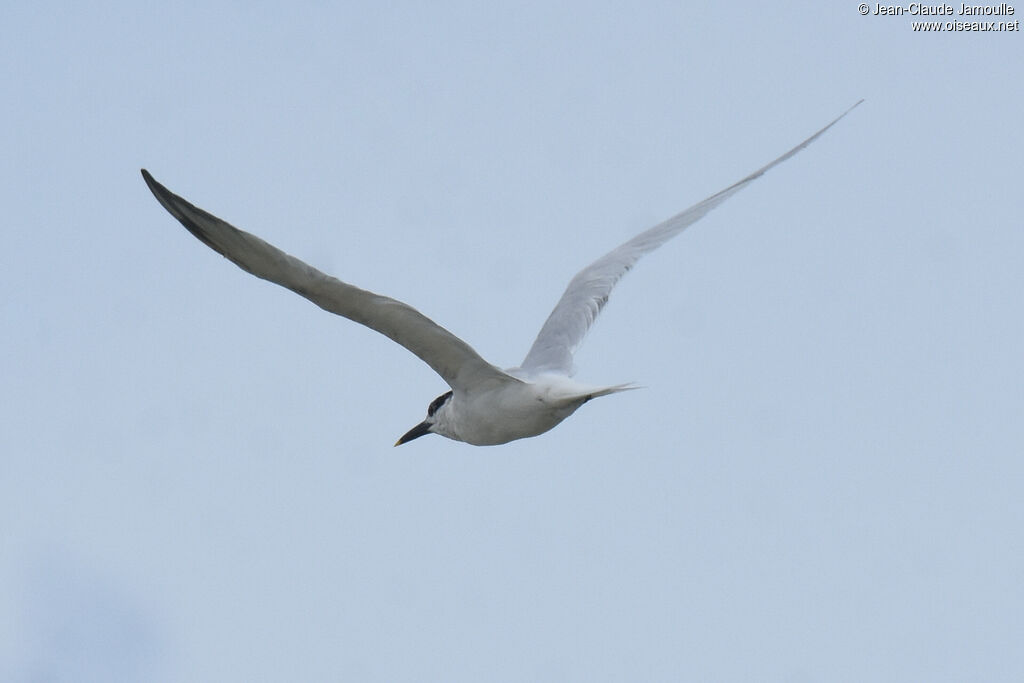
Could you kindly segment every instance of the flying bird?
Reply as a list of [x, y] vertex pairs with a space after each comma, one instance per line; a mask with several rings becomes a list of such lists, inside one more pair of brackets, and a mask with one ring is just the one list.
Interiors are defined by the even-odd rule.
[[292, 290], [326, 310], [369, 327], [405, 347], [432, 368], [451, 388], [428, 405], [426, 418], [397, 440], [395, 447], [431, 433], [478, 446], [497, 445], [547, 432], [592, 399], [635, 388], [630, 384], [588, 386], [573, 379], [573, 355], [606, 302], [613, 288], [643, 255], [659, 247], [773, 167], [803, 150], [864, 100], [860, 100], [833, 121], [778, 158], [730, 186], [637, 235], [576, 273], [544, 324], [519, 367], [502, 369], [486, 361], [468, 344], [405, 303], [361, 289], [323, 273], [253, 235], [236, 228], [166, 189], [144, 169], [140, 172], [151, 191], [166, 210], [199, 240], [249, 273]]

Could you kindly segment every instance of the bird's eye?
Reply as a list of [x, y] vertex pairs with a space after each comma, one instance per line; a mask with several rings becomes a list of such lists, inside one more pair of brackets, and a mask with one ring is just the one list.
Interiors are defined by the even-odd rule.
[[429, 406], [427, 411], [428, 417], [433, 416], [438, 409], [453, 395], [453, 391], [449, 391], [433, 400]]

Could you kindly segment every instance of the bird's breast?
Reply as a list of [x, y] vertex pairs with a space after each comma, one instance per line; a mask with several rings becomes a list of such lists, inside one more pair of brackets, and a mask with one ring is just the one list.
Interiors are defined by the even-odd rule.
[[551, 429], [573, 413], [585, 401], [585, 397], [578, 395], [567, 395], [557, 387], [544, 383], [518, 382], [505, 385], [492, 390], [467, 396], [456, 393], [453, 398], [449, 417], [456, 438], [474, 445], [495, 445], [538, 435]]

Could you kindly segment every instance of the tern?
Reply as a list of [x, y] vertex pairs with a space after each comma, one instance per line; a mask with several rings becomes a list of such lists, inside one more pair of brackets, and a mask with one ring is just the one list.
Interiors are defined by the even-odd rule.
[[660, 246], [772, 168], [801, 151], [861, 103], [862, 99], [820, 130], [779, 157], [730, 186], [628, 240], [575, 274], [547, 319], [520, 366], [503, 370], [485, 360], [468, 344], [405, 303], [361, 289], [323, 273], [300, 260], [198, 208], [158, 183], [144, 168], [141, 172], [150, 190], [167, 211], [203, 243], [249, 273], [292, 290], [326, 310], [369, 327], [405, 347], [432, 368], [451, 389], [430, 402], [425, 419], [397, 440], [395, 447], [431, 433], [477, 446], [496, 445], [548, 432], [590, 400], [635, 388], [632, 384], [590, 386], [574, 380], [573, 356], [608, 299], [613, 288], [643, 255]]

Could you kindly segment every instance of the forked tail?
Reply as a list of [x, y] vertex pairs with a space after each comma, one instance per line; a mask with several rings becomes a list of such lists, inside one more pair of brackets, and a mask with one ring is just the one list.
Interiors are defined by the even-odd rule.
[[586, 392], [584, 396], [586, 402], [594, 398], [600, 397], [616, 393], [644, 388], [643, 387], [633, 382], [629, 382], [612, 386], [601, 388]]

